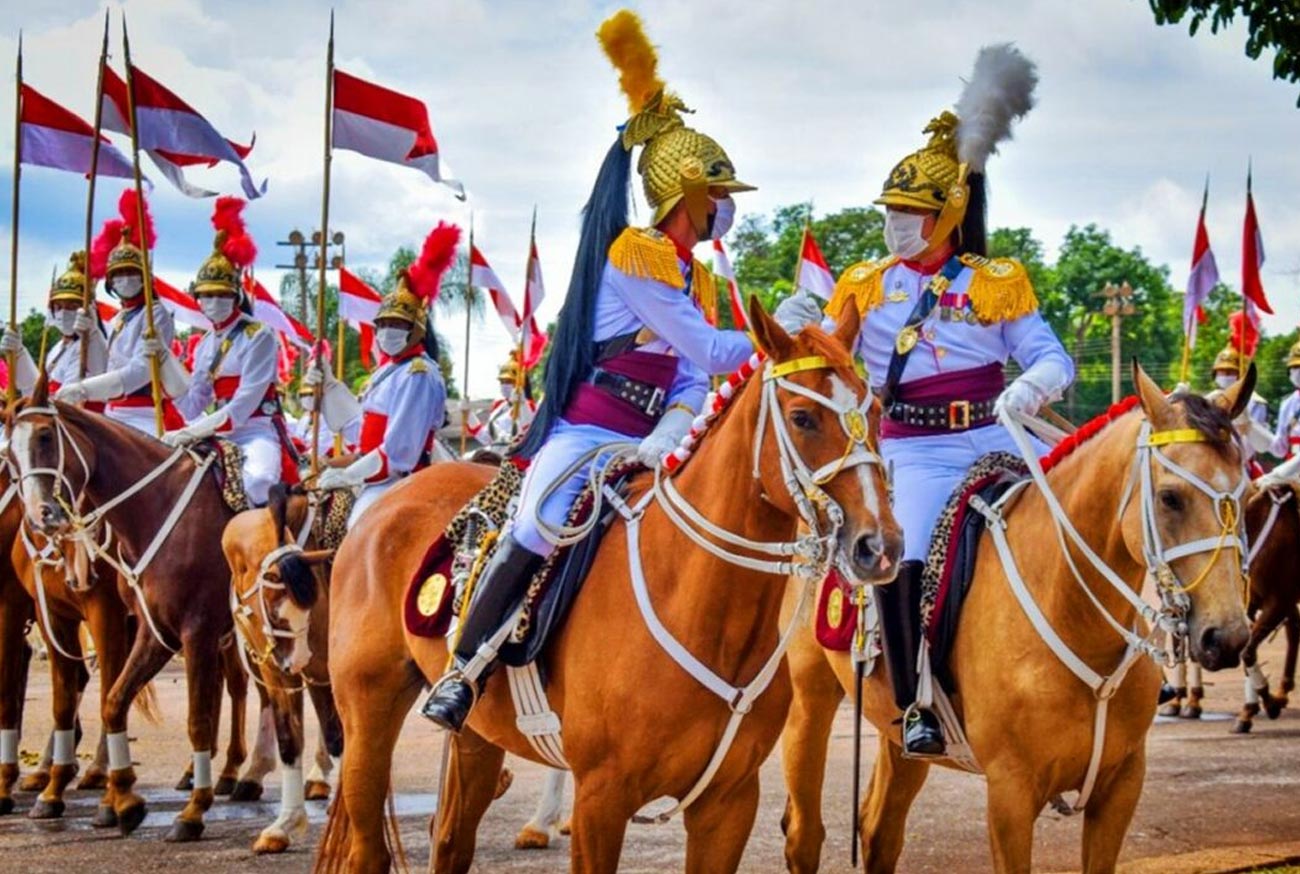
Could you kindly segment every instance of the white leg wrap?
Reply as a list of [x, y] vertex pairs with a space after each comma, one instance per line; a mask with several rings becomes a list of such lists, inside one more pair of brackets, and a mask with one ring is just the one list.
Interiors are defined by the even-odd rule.
[[53, 737], [52, 764], [57, 765], [70, 765], [75, 764], [75, 730], [54, 730]]
[[1258, 705], [1260, 701], [1258, 692], [1248, 671], [1244, 681], [1244, 703], [1247, 705]]
[[19, 732], [15, 729], [0, 729], [0, 765], [18, 764], [18, 754]]
[[281, 778], [282, 788], [280, 806], [280, 811], [283, 816], [295, 810], [303, 808], [305, 804], [304, 779], [301, 760], [291, 765], [281, 764]]
[[109, 771], [117, 771], [127, 769], [132, 765], [127, 732], [116, 732], [106, 734], [106, 739], [108, 751]]
[[192, 755], [193, 763], [193, 786], [195, 790], [211, 788], [213, 786], [211, 761], [212, 757], [211, 751], [194, 751]]

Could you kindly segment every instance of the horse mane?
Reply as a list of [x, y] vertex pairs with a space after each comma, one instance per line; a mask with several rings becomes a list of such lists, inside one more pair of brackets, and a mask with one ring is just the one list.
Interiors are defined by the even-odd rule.
[[[314, 605], [318, 597], [315, 575], [311, 567], [300, 553], [288, 553], [276, 560], [275, 566], [290, 598], [296, 606], [306, 610]], [[283, 545], [287, 523], [288, 489], [283, 483], [276, 483], [271, 487], [267, 507], [274, 523], [277, 545]]]

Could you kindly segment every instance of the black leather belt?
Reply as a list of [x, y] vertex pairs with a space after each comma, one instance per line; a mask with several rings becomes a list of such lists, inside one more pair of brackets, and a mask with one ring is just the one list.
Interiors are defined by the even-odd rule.
[[974, 402], [959, 400], [945, 404], [923, 405], [895, 401], [890, 407], [887, 414], [890, 419], [910, 426], [939, 430], [963, 430], [988, 424], [995, 418], [994, 411], [995, 399]]
[[655, 419], [662, 413], [666, 394], [664, 389], [654, 384], [633, 379], [623, 375], [596, 368], [590, 380], [591, 385], [614, 397], [631, 404], [647, 416]]

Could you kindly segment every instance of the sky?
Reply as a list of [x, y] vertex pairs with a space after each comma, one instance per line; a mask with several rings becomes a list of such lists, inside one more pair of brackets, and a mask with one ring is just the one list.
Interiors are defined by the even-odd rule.
[[[1201, 190], [1209, 174], [1209, 233], [1224, 280], [1238, 285], [1247, 161], [1253, 161], [1257, 208], [1268, 258], [1262, 278], [1278, 315], [1266, 318], [1265, 330], [1284, 333], [1300, 322], [1300, 187], [1298, 87], [1271, 80], [1271, 58], [1244, 57], [1245, 27], [1189, 38], [1185, 26], [1157, 27], [1144, 0], [998, 0], [915, 0], [865, 3], [667, 0], [634, 4], [659, 50], [661, 77], [697, 111], [689, 123], [723, 143], [742, 178], [760, 189], [737, 197], [741, 216], [811, 199], [819, 214], [870, 203], [894, 162], [923, 143], [921, 128], [953, 103], [981, 45], [1012, 40], [1039, 65], [1038, 104], [988, 166], [991, 226], [1028, 226], [1052, 257], [1070, 225], [1099, 224], [1120, 244], [1169, 265], [1176, 288], [1185, 283]], [[467, 205], [417, 172], [338, 151], [332, 167], [331, 228], [346, 233], [349, 266], [382, 269], [398, 245], [416, 246], [440, 218], [467, 226], [472, 208], [476, 242], [515, 297], [520, 297], [533, 208], [547, 292], [541, 318], [553, 319], [567, 286], [582, 206], [627, 106], [593, 32], [621, 4], [589, 2], [339, 0], [335, 3], [337, 67], [426, 101], [445, 163], [470, 191]], [[261, 250], [256, 273], [273, 290], [289, 252], [274, 245], [296, 227], [308, 232], [320, 223], [325, 49], [330, 5], [302, 0], [141, 0], [36, 4], [0, 1], [0, 69], [9, 69], [22, 28], [25, 82], [87, 118], [92, 117], [95, 67], [105, 7], [113, 9], [112, 60], [121, 71], [120, 25], [125, 10], [135, 64], [185, 98], [231, 139], [257, 142], [248, 162], [256, 179], [269, 178], [268, 194], [245, 211]], [[52, 268], [83, 244], [86, 180], [46, 168], [24, 167], [21, 189], [19, 309], [42, 306]], [[210, 201], [187, 199], [154, 173], [153, 211], [160, 235], [154, 261], [160, 276], [183, 288], [211, 248]], [[495, 373], [510, 341], [491, 311], [471, 326], [470, 395], [495, 394]], [[9, 241], [13, 131], [0, 123], [0, 240]], [[441, 315], [438, 328], [450, 340], [460, 382], [465, 342], [463, 316]], [[234, 169], [191, 171], [192, 182], [238, 194]], [[95, 227], [115, 211], [121, 180], [101, 180]], [[0, 119], [13, 117], [13, 90], [0, 87]]]

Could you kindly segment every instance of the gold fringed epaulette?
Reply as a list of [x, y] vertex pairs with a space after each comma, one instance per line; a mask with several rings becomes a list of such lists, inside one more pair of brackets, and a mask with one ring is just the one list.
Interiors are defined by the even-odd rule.
[[414, 374], [422, 374], [430, 372], [430, 367], [428, 362], [422, 357], [417, 357], [412, 359], [411, 363], [408, 369], [409, 373]]
[[718, 299], [718, 289], [715, 275], [708, 266], [696, 259], [693, 264], [692, 271], [692, 279], [691, 296], [699, 307], [710, 324], [717, 324], [717, 320], [719, 304]]
[[982, 325], [1013, 321], [1037, 311], [1038, 301], [1025, 268], [1017, 260], [1009, 258], [987, 258], [972, 254], [961, 255], [961, 262], [974, 271], [966, 293], [970, 296], [972, 310]]
[[858, 262], [846, 269], [841, 275], [835, 286], [832, 298], [826, 308], [826, 314], [832, 318], [838, 318], [848, 300], [856, 301], [859, 314], [864, 315], [871, 310], [880, 306], [883, 302], [883, 273], [899, 260], [892, 256], [875, 262], [869, 261]]
[[261, 322], [250, 320], [245, 325], [243, 329], [246, 337], [250, 339], [256, 335], [263, 328], [263, 324]]
[[658, 281], [677, 289], [685, 288], [685, 280], [681, 272], [674, 243], [666, 235], [652, 228], [629, 228], [624, 230], [610, 247], [608, 255], [610, 263], [620, 271], [630, 276]]

